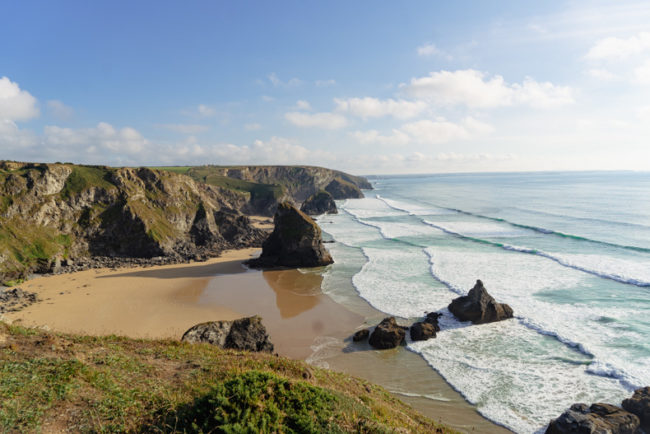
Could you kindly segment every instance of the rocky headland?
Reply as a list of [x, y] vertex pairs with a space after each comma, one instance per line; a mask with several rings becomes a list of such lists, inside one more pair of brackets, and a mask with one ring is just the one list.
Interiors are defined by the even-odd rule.
[[358, 187], [371, 188], [366, 180], [345, 173], [317, 167], [257, 166], [234, 168], [207, 166], [191, 168], [114, 168], [103, 166], [84, 166], [69, 164], [46, 164], [0, 161], [0, 283], [12, 285], [34, 273], [56, 273], [82, 270], [86, 268], [178, 263], [218, 256], [225, 249], [261, 246], [268, 233], [253, 226], [248, 215], [258, 211], [275, 212], [280, 200], [301, 201], [338, 179]]

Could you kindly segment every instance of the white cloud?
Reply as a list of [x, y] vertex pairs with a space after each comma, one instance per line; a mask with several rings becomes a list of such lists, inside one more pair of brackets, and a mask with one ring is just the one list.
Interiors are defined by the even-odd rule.
[[650, 123], [650, 105], [646, 106], [644, 106], [637, 109], [636, 115], [638, 119], [644, 122], [649, 123]]
[[206, 131], [210, 128], [208, 126], [197, 124], [160, 124], [159, 127], [167, 130], [183, 134], [197, 134]]
[[347, 124], [347, 119], [343, 116], [338, 114], [325, 112], [310, 114], [311, 113], [295, 112], [289, 112], [284, 115], [286, 119], [293, 124], [302, 127], [313, 127], [327, 129], [339, 129], [345, 127]]
[[643, 64], [634, 69], [634, 75], [637, 82], [647, 85], [650, 84], [650, 60], [646, 60]]
[[248, 130], [252, 131], [261, 129], [262, 126], [258, 123], [247, 123], [249, 124], [245, 124], [244, 127], [247, 131]]
[[8, 77], [4, 76], [0, 78], [0, 120], [23, 121], [31, 119], [39, 116], [39, 110], [37, 105], [37, 101], [29, 92], [22, 90], [16, 82], [12, 82]]
[[437, 144], [444, 143], [455, 140], [463, 140], [468, 139], [480, 134], [485, 134], [490, 132], [494, 129], [489, 125], [468, 117], [460, 123], [455, 123], [442, 118], [434, 120], [422, 120], [406, 124], [401, 127], [401, 130], [408, 134], [414, 142], [424, 144]]
[[356, 131], [351, 133], [351, 136], [358, 142], [362, 144], [379, 145], [397, 145], [395, 146], [403, 145], [407, 145], [411, 139], [406, 133], [397, 129], [393, 129], [390, 135], [382, 135], [378, 130]]
[[315, 81], [315, 85], [318, 87], [327, 87], [336, 85], [338, 83], [333, 79], [328, 79], [326, 80], [317, 80]]
[[198, 105], [197, 110], [198, 114], [202, 117], [210, 117], [215, 115], [217, 111], [213, 108], [209, 106], [203, 104], [199, 104], [201, 105]]
[[310, 103], [304, 100], [300, 100], [296, 102], [295, 107], [296, 109], [301, 110], [310, 110], [311, 108], [311, 107]]
[[3, 156], [3, 158], [7, 158], [10, 156], [10, 152], [20, 148], [24, 148], [36, 145], [38, 141], [37, 137], [29, 130], [22, 130], [11, 120], [6, 119], [4, 120], [0, 120], [0, 152]]
[[262, 95], [261, 97], [262, 101], [267, 102], [271, 102], [275, 100], [276, 99], [272, 97], [267, 95]]
[[429, 76], [411, 79], [410, 83], [399, 85], [405, 94], [414, 98], [426, 100], [439, 105], [464, 105], [474, 108], [489, 108], [518, 105], [527, 105], [538, 108], [547, 108], [568, 104], [574, 102], [571, 88], [564, 86], [557, 86], [549, 82], [539, 82], [527, 77], [522, 84], [515, 83], [511, 84], [506, 83], [502, 76], [486, 77], [485, 73], [475, 70], [469, 69], [465, 70], [432, 72]]
[[292, 78], [285, 82], [280, 79], [277, 74], [273, 72], [273, 73], [269, 74], [267, 78], [271, 83], [275, 87], [294, 87], [298, 86], [302, 84], [302, 80], [296, 78]]
[[116, 152], [128, 154], [137, 154], [143, 151], [149, 143], [138, 131], [130, 127], [125, 127], [118, 130], [109, 124], [101, 121], [96, 127], [79, 129], [63, 128], [56, 126], [44, 126], [44, 141], [46, 145], [53, 146], [67, 147], [82, 146], [88, 152], [96, 152], [101, 151]]
[[591, 68], [593, 69], [589, 69], [586, 73], [590, 76], [592, 77], [600, 80], [607, 81], [613, 80], [618, 78], [618, 75], [617, 75], [612, 72], [605, 69], [599, 68]]
[[467, 117], [457, 124], [443, 118], [438, 118], [434, 120], [426, 119], [408, 123], [403, 125], [398, 129], [393, 129], [390, 134], [382, 135], [378, 130], [357, 131], [350, 134], [360, 143], [365, 144], [390, 145], [400, 146], [413, 143], [429, 145], [445, 143], [456, 140], [464, 140], [487, 134], [493, 131], [493, 127], [471, 117]]
[[427, 104], [422, 101], [412, 101], [388, 99], [382, 100], [370, 97], [360, 98], [336, 99], [334, 100], [337, 105], [337, 109], [365, 119], [387, 116], [389, 115], [399, 119], [405, 119], [414, 117], [418, 115], [427, 108]]
[[417, 54], [420, 56], [425, 57], [442, 54], [442, 51], [437, 48], [433, 43], [429, 43], [422, 45], [417, 48]]
[[601, 60], [624, 59], [641, 54], [646, 51], [650, 51], [650, 32], [641, 32], [636, 35], [628, 38], [624, 38], [610, 37], [599, 40], [595, 45], [591, 47], [585, 57], [592, 60]]
[[50, 114], [54, 117], [60, 120], [69, 120], [74, 114], [74, 110], [70, 107], [66, 105], [62, 102], [58, 100], [48, 100], [47, 103], [47, 107]]

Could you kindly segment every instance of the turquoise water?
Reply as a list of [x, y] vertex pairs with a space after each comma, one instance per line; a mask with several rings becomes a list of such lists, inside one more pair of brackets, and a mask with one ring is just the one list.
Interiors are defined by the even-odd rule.
[[[333, 267], [325, 277], [324, 288], [336, 298], [336, 282], [350, 278], [360, 296], [385, 313], [411, 319], [421, 317], [425, 311], [442, 311], [442, 331], [436, 339], [408, 344], [488, 418], [519, 433], [537, 432], [572, 403], [601, 401], [618, 403], [636, 387], [650, 385], [650, 173], [608, 172], [581, 173], [468, 174], [370, 178], [376, 190], [366, 192], [366, 198], [340, 202], [340, 214], [319, 219], [322, 229], [336, 241], [330, 248], [336, 262], [345, 266]], [[453, 298], [466, 293], [479, 278], [495, 298], [514, 307], [515, 320], [476, 326], [456, 321], [445, 308]]]

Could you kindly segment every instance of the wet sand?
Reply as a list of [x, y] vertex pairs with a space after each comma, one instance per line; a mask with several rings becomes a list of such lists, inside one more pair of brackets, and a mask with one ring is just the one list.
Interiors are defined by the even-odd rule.
[[318, 269], [303, 272], [296, 270], [259, 271], [246, 269], [241, 262], [260, 250], [254, 249], [227, 252], [221, 257], [203, 263], [114, 270], [91, 270], [65, 275], [37, 278], [20, 286], [25, 290], [37, 292], [43, 301], [18, 312], [5, 315], [6, 319], [30, 326], [45, 326], [58, 331], [100, 335], [117, 334], [140, 338], [180, 338], [185, 330], [198, 323], [211, 320], [230, 319], [257, 314], [261, 316], [278, 353], [292, 358], [305, 359], [310, 363], [354, 375], [381, 385], [427, 416], [465, 432], [504, 433], [508, 431], [487, 421], [417, 355], [402, 347], [394, 350], [376, 351], [366, 343], [353, 344], [349, 337], [356, 329], [376, 323], [383, 315], [357, 297], [353, 312], [321, 292], [322, 279]]
[[36, 292], [41, 301], [22, 310], [3, 315], [6, 320], [19, 323], [26, 326], [45, 327], [56, 331], [97, 335], [117, 334], [137, 338], [178, 338], [190, 327], [200, 322], [218, 319], [235, 319], [242, 316], [240, 312], [223, 306], [196, 304], [196, 298], [216, 275], [234, 275], [247, 271], [241, 262], [253, 255], [260, 249], [243, 249], [225, 252], [221, 257], [198, 263], [122, 269], [94, 269], [68, 274], [35, 278], [20, 285], [23, 290]]

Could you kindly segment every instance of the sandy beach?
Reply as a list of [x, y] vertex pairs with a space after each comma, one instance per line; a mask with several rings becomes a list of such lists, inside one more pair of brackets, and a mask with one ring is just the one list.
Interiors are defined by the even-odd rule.
[[138, 268], [88, 270], [71, 274], [35, 278], [21, 285], [24, 290], [36, 292], [41, 300], [21, 311], [6, 314], [3, 319], [27, 326], [42, 327], [57, 331], [98, 335], [115, 334], [138, 338], [180, 338], [187, 329], [200, 322], [236, 318], [257, 314], [261, 316], [278, 353], [291, 358], [305, 359], [311, 363], [368, 379], [385, 387], [426, 415], [465, 432], [509, 432], [486, 420], [438, 375], [419, 356], [404, 349], [377, 351], [366, 344], [351, 344], [350, 337], [353, 331], [382, 315], [362, 301], [352, 312], [321, 292], [321, 276], [318, 269], [307, 271], [293, 270], [260, 271], [247, 269], [242, 262], [258, 253], [259, 249], [245, 249], [225, 252], [221, 257], [198, 263]]

